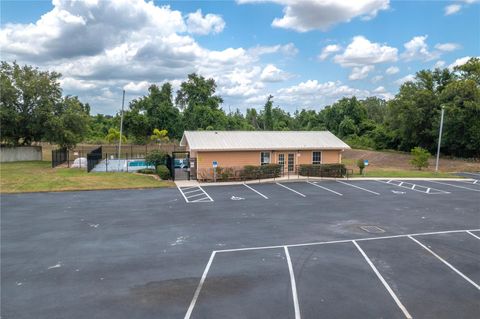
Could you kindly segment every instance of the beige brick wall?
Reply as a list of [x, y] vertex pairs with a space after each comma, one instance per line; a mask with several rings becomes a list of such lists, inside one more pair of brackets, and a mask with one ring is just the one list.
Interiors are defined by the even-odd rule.
[[[247, 165], [260, 165], [260, 151], [227, 151], [223, 152], [192, 152], [191, 157], [197, 157], [197, 175], [204, 174], [211, 171], [213, 161], [217, 161], [219, 167], [231, 167], [240, 169]], [[287, 165], [288, 155], [290, 153], [295, 154], [295, 165], [308, 164], [312, 164], [312, 151], [273, 151], [271, 154], [271, 163], [278, 163], [278, 154], [285, 153], [285, 169]], [[322, 151], [322, 163], [341, 163], [341, 151], [337, 150], [329, 150], [327, 151]]]

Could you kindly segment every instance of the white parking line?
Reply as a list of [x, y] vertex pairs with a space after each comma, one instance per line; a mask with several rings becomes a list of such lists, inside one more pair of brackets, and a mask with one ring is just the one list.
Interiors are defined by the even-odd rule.
[[467, 231], [467, 233], [480, 240], [480, 237], [469, 231]]
[[314, 182], [307, 181], [307, 183], [308, 183], [312, 185], [328, 191], [340, 196], [343, 196], [343, 194], [337, 192], [327, 188], [319, 185]]
[[391, 296], [394, 300], [397, 305], [408, 319], [412, 319], [412, 317], [409, 313], [406, 308], [401, 302], [394, 292], [388, 284], [375, 266], [363, 250], [354, 239], [352, 242], [357, 248], [369, 265], [380, 280]]
[[289, 190], [303, 197], [305, 197], [307, 196], [303, 194], [284, 185], [279, 183], [276, 183], [276, 184]]
[[292, 264], [289, 252], [287, 247], [285, 246], [284, 245], [284, 249], [286, 257], [289, 270], [291, 285], [292, 293], [292, 297], [294, 305], [295, 315], [295, 319], [301, 319], [301, 317], [297, 293], [296, 283]]
[[258, 191], [244, 183], [243, 185], [256, 193], [266, 199], [268, 199], [268, 197]]
[[[200, 186], [195, 186], [196, 189], [185, 192], [185, 189], [192, 189], [193, 187], [182, 188], [182, 187], [177, 186], [178, 189], [187, 203], [202, 202], [213, 202], [213, 200], [204, 189]], [[204, 196], [204, 197], [197, 199], [193, 200], [190, 199], [194, 198], [199, 196]]]
[[273, 249], [287, 247], [298, 247], [320, 245], [329, 244], [344, 243], [354, 241], [360, 242], [361, 241], [379, 240], [384, 239], [402, 238], [410, 236], [424, 236], [441, 234], [460, 233], [470, 231], [480, 231], [480, 229], [463, 229], [461, 230], [455, 230], [432, 232], [418, 233], [398, 235], [372, 237], [352, 239], [338, 240], [331, 241], [315, 242], [295, 244], [266, 246], [265, 246], [238, 248], [220, 250], [216, 250], [217, 253], [226, 252], [245, 251], [256, 250], [269, 249]]
[[375, 180], [378, 182], [404, 188], [410, 190], [426, 194], [432, 194], [430, 195], [441, 194], [450, 194], [450, 192], [444, 191], [439, 189], [431, 188], [421, 185], [405, 182], [394, 180], [390, 180], [386, 181], [382, 180]]
[[189, 319], [192, 313], [194, 307], [199, 295], [206, 278], [208, 273], [209, 269], [210, 268], [216, 253], [217, 252], [213, 251], [203, 273], [200, 281], [196, 289], [193, 297], [186, 314], [184, 318], [185, 319]]
[[479, 189], [475, 189], [462, 186], [451, 184], [443, 182], [435, 181], [430, 180], [429, 182], [440, 184], [447, 185], [454, 187], [470, 190], [478, 192], [480, 192], [480, 190]]
[[345, 182], [339, 181], [337, 181], [337, 182], [353, 187], [372, 193], [376, 195], [380, 195], [379, 193], [363, 188], [356, 185], [350, 184]]
[[480, 286], [473, 281], [445, 260], [430, 249], [426, 246], [411, 236], [407, 236], [434, 256], [441, 261], [451, 269], [456, 272], [456, 273], [462, 277], [480, 291]]

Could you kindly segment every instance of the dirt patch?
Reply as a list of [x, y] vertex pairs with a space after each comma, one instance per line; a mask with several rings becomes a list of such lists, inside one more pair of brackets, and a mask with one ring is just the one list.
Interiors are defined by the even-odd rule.
[[[343, 161], [347, 168], [358, 170], [355, 162], [359, 159], [368, 159], [370, 168], [390, 170], [414, 170], [410, 163], [411, 155], [407, 153], [397, 152], [386, 152], [365, 150], [351, 149], [344, 152], [342, 156]], [[475, 161], [456, 159], [448, 159], [440, 158], [439, 170], [443, 172], [457, 172], [480, 171], [480, 161]], [[434, 171], [435, 167], [435, 158], [433, 157], [429, 159], [429, 166], [425, 171]]]

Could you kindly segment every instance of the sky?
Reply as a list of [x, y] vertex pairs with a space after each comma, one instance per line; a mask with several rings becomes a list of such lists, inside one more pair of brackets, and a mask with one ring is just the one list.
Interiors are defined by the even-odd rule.
[[1, 60], [36, 66], [40, 69], [59, 72], [64, 95], [75, 95], [91, 105], [91, 113], [114, 114], [121, 109], [122, 89], [126, 91], [126, 102], [147, 94], [149, 85], [170, 82], [176, 91], [189, 74], [194, 72], [217, 81], [217, 93], [224, 99], [223, 109], [228, 112], [237, 109], [262, 108], [269, 94], [274, 96], [274, 104], [290, 112], [303, 108], [319, 110], [341, 98], [355, 96], [361, 98], [376, 96], [386, 99], [393, 98], [401, 84], [412, 79], [420, 69], [452, 68], [480, 54], [480, 0], [428, 1], [350, 0], [271, 0], [193, 1], [95, 0], [9, 1], [1, 0], [0, 40]]

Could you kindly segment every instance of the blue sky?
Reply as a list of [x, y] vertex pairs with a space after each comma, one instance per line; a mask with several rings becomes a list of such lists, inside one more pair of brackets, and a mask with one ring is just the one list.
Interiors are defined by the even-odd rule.
[[95, 0], [75, 1], [56, 0], [52, 1], [2, 1], [0, 40], [2, 59], [62, 72], [62, 84], [65, 94], [78, 95], [82, 101], [89, 102], [93, 113], [113, 114], [118, 111], [122, 88], [126, 90], [128, 100], [146, 94], [149, 84], [171, 82], [176, 89], [191, 71], [213, 78], [218, 82], [218, 92], [225, 100], [224, 109], [260, 108], [269, 94], [273, 94], [275, 104], [290, 111], [301, 108], [320, 109], [342, 97], [355, 95], [361, 98], [374, 95], [388, 100], [396, 94], [401, 83], [412, 78], [417, 70], [439, 67], [452, 67], [480, 54], [480, 4], [478, 0], [434, 1], [405, 1], [371, 0], [341, 1], [315, 0], [294, 1], [290, 0], [185, 1], [147, 3], [142, 0], [99, 1]]

